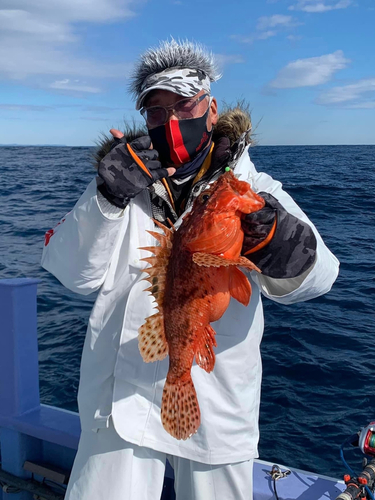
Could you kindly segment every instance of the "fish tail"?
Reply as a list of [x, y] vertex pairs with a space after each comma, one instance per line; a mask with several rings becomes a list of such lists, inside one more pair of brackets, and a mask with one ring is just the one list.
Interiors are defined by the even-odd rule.
[[161, 412], [161, 418], [163, 426], [167, 432], [177, 439], [181, 439], [185, 440], [196, 432], [200, 424], [200, 411], [196, 393], [190, 373], [183, 379], [177, 379], [172, 382], [167, 378], [163, 392]]

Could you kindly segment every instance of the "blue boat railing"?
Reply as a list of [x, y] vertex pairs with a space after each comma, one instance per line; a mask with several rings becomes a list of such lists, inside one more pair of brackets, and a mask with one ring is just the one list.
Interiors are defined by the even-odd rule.
[[[0, 281], [0, 461], [0, 486], [4, 486], [1, 476], [1, 471], [24, 480], [36, 479], [40, 481], [44, 480], [25, 468], [25, 462], [36, 464], [47, 464], [46, 468], [66, 470], [68, 475], [72, 467], [78, 445], [81, 430], [79, 417], [77, 413], [40, 403], [38, 359], [37, 320], [37, 287], [39, 279], [6, 279]], [[14, 493], [10, 487], [7, 493], [0, 487], [0, 500], [33, 500], [33, 494], [25, 491]], [[168, 469], [162, 499], [171, 500], [174, 496], [172, 490], [170, 469]]]
[[[10, 279], [0, 281], [0, 438], [1, 470], [25, 480], [32, 479], [32, 473], [24, 469], [25, 462], [44, 463], [70, 471], [76, 452], [80, 434], [80, 424], [78, 414], [46, 405], [40, 404], [38, 358], [37, 323], [37, 279]], [[27, 500], [34, 498], [32, 494], [24, 491], [17, 493], [5, 493], [6, 487], [0, 491], [0, 499]]]

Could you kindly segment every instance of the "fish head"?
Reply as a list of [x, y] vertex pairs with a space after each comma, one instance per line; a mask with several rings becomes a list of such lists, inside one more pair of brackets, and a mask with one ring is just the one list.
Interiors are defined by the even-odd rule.
[[192, 210], [183, 224], [184, 228], [184, 244], [190, 252], [204, 252], [231, 258], [240, 253], [243, 240], [243, 232], [241, 226], [241, 218], [245, 215], [263, 208], [265, 203], [263, 198], [255, 193], [247, 182], [237, 179], [231, 170], [220, 176], [218, 180], [211, 185], [198, 196], [194, 202]]

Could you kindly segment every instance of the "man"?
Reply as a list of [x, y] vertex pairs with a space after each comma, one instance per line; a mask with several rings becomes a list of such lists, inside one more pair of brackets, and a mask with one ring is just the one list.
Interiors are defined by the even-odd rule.
[[[211, 55], [198, 46], [188, 42], [178, 43], [172, 40], [146, 52], [135, 69], [132, 86], [137, 107], [145, 118], [148, 134], [128, 143], [119, 131], [111, 130], [115, 139], [99, 162], [97, 178], [92, 181], [74, 208], [47, 238], [42, 264], [68, 288], [84, 295], [100, 290], [90, 317], [82, 358], [80, 386], [78, 396], [82, 435], [65, 500], [158, 500], [161, 494], [166, 457], [174, 469], [177, 500], [229, 499], [252, 500], [252, 462], [257, 455], [261, 373], [260, 343], [263, 331], [262, 294], [284, 305], [311, 299], [329, 291], [338, 274], [338, 262], [324, 244], [316, 229], [278, 182], [266, 174], [256, 172], [248, 153], [249, 115], [237, 108], [218, 116], [216, 100], [211, 95], [210, 84], [219, 78]], [[142, 279], [145, 263], [140, 260], [150, 254], [139, 248], [154, 245], [155, 240], [146, 230], [155, 230], [153, 218], [168, 226], [170, 220], [178, 225], [182, 215], [206, 186], [222, 174], [228, 166], [266, 200], [265, 207], [242, 220], [245, 236], [242, 252], [260, 267], [262, 274], [251, 273], [252, 296], [248, 308], [232, 300], [225, 314], [214, 326], [217, 333], [216, 364], [210, 375], [196, 365], [191, 370], [201, 410], [201, 424], [197, 433], [185, 441], [178, 441], [163, 429], [160, 417], [161, 398], [169, 360], [144, 364], [138, 348], [138, 329], [153, 312], [153, 304]]]

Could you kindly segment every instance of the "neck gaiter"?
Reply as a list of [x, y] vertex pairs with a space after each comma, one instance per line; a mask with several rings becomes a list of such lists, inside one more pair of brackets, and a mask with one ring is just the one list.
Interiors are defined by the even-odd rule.
[[153, 147], [158, 151], [160, 161], [165, 165], [180, 165], [191, 161], [207, 146], [211, 139], [212, 131], [207, 131], [207, 120], [209, 109], [202, 117], [184, 120], [170, 120], [165, 124], [150, 130], [149, 135], [152, 141]]

